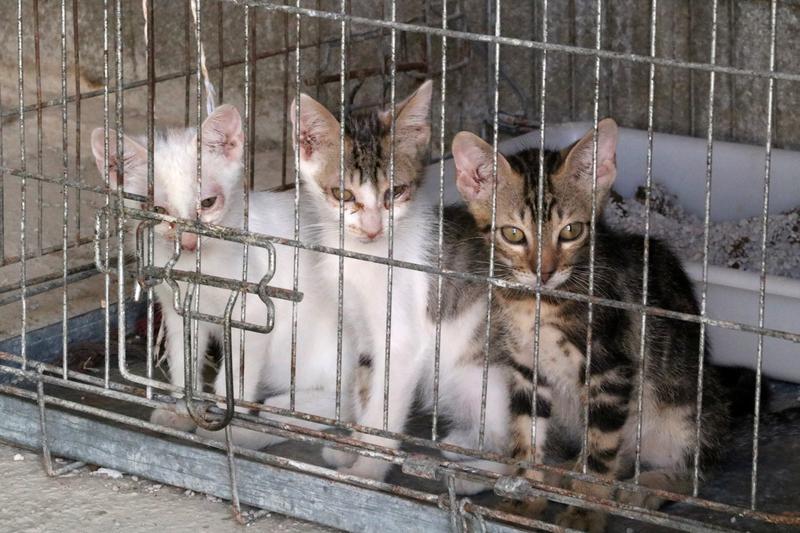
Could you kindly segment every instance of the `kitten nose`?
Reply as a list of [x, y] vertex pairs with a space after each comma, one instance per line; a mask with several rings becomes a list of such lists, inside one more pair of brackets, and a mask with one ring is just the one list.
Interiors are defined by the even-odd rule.
[[371, 232], [367, 231], [366, 234], [367, 238], [371, 240], [375, 239], [377, 236], [381, 234], [381, 230], [377, 230], [379, 231]]
[[542, 271], [541, 274], [541, 280], [542, 284], [546, 284], [551, 277], [555, 272], [555, 270], [550, 270], [548, 271]]
[[182, 249], [189, 251], [194, 251], [197, 247], [198, 237], [196, 234], [183, 232], [181, 235], [181, 245]]

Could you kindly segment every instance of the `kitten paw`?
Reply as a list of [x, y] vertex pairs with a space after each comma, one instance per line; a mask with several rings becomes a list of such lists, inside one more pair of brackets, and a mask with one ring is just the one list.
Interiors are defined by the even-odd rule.
[[657, 510], [666, 503], [666, 500], [652, 493], [640, 493], [619, 489], [619, 490], [615, 498], [617, 502], [624, 504], [652, 510]]
[[581, 530], [590, 533], [603, 533], [606, 528], [607, 514], [577, 507], [568, 507], [567, 510], [558, 515], [556, 519], [556, 524], [562, 527]]
[[[231, 435], [233, 443], [238, 446], [250, 449], [257, 450], [285, 441], [285, 438], [236, 426], [231, 426], [232, 433]], [[211, 431], [198, 427], [196, 431], [197, 436], [221, 442], [226, 442], [226, 433], [224, 429], [215, 431]]]
[[337, 449], [326, 447], [322, 449], [322, 457], [326, 464], [335, 468], [351, 467], [358, 458], [357, 454], [352, 453]]
[[[194, 430], [197, 426], [192, 419], [186, 414], [180, 414], [172, 409], [162, 408], [155, 408], [151, 414], [150, 419], [151, 423], [187, 432]], [[179, 409], [178, 405], [175, 409]]]
[[472, 496], [491, 489], [491, 485], [480, 482], [469, 481], [457, 478], [454, 481], [454, 486], [456, 494], [463, 496]]
[[504, 499], [500, 506], [499, 505], [500, 510], [529, 518], [538, 519], [544, 512], [548, 505], [548, 500], [545, 498], [538, 498], [531, 500], [526, 500], [522, 501], [509, 499]]
[[392, 464], [379, 460], [361, 456], [350, 467], [340, 468], [339, 472], [343, 474], [372, 479], [380, 481], [384, 480]]

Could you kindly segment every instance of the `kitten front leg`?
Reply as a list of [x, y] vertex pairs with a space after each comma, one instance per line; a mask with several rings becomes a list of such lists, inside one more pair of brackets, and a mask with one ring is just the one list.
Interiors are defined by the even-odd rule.
[[[414, 337], [409, 333], [403, 336], [400, 331], [397, 336], [396, 349], [392, 350], [390, 367], [387, 422], [387, 430], [393, 432], [402, 432], [405, 427], [414, 398], [418, 379], [418, 349], [409, 342]], [[373, 358], [373, 362], [369, 393], [366, 404], [358, 419], [359, 425], [380, 429], [384, 427], [384, 396], [385, 358], [381, 349], [373, 351], [382, 355]], [[359, 456], [352, 466], [339, 470], [343, 473], [380, 480], [384, 479], [392, 464], [383, 461]], [[360, 439], [366, 442], [392, 448], [400, 447], [398, 441], [370, 435], [360, 435]]]
[[[532, 437], [532, 418], [533, 392], [530, 382], [524, 382], [520, 376], [515, 376], [515, 383], [512, 387], [511, 397], [512, 429], [511, 435], [512, 441], [512, 456], [517, 462], [522, 463], [542, 464], [544, 460], [544, 447], [546, 442], [552, 407], [552, 397], [551, 392], [545, 380], [540, 376], [536, 400], [535, 437], [535, 446]], [[536, 517], [542, 513], [547, 505], [547, 501], [544, 497], [533, 500], [513, 501], [508, 506], [514, 512], [519, 513], [532, 517]], [[521, 469], [518, 474], [535, 481], [540, 482], [546, 481], [544, 472], [540, 470], [526, 469]]]
[[[589, 402], [588, 435], [587, 449], [583, 451], [586, 458], [587, 473], [611, 479], [618, 479], [620, 460], [619, 455], [623, 438], [623, 429], [628, 420], [630, 402], [633, 388], [631, 384], [635, 372], [624, 364], [614, 369], [590, 376], [589, 393], [585, 401]], [[567, 527], [581, 528], [593, 532], [605, 531], [606, 513], [575, 507], [570, 507], [556, 519], [558, 524]], [[573, 490], [596, 497], [610, 499], [613, 495], [613, 488], [589, 482], [573, 480], [571, 486]], [[578, 468], [582, 466], [579, 459]]]
[[[184, 353], [183, 320], [171, 307], [161, 306], [164, 309], [162, 327], [166, 328], [165, 339], [165, 350], [169, 370], [170, 384], [183, 390], [185, 383], [185, 365], [187, 357]], [[195, 424], [186, 411], [186, 406], [184, 400], [179, 400], [176, 404], [175, 409], [157, 408], [152, 412], [150, 422], [184, 431], [190, 431], [195, 428]], [[197, 328], [197, 351], [196, 356], [198, 360], [197, 383], [202, 383], [202, 370], [211, 334], [209, 325], [200, 321]], [[179, 393], [173, 391], [172, 396], [177, 396]]]
[[[480, 417], [481, 411], [483, 366], [468, 365], [447, 367], [442, 378], [440, 386], [446, 393], [443, 401], [447, 416], [452, 417], [454, 428], [444, 437], [443, 442], [472, 450], [479, 450], [481, 422]], [[509, 400], [509, 387], [506, 373], [496, 365], [488, 368], [483, 450], [504, 455], [508, 452], [510, 439], [508, 428], [510, 423]], [[451, 461], [459, 461], [464, 465], [497, 473], [501, 475], [508, 475], [513, 469], [510, 465], [486, 460], [478, 459], [452, 452], [446, 452], [442, 454]], [[456, 478], [456, 488], [457, 494], [472, 495], [490, 489], [490, 485]]]
[[[242, 353], [241, 330], [231, 329], [231, 353], [233, 390], [227, 390], [224, 360], [220, 363], [214, 385], [214, 394], [225, 398], [229, 393], [236, 400], [241, 400], [253, 402], [260, 400], [260, 384], [263, 378], [269, 352], [268, 339], [267, 335], [250, 332], [246, 332], [244, 342], [245, 351]], [[271, 440], [266, 434], [236, 426], [232, 426], [233, 442], [247, 448], [257, 449], [268, 445]], [[202, 428], [197, 428], [197, 435], [220, 441], [225, 439], [225, 433], [224, 428], [216, 431], [210, 431]], [[243, 406], [235, 406], [235, 412], [248, 413], [249, 409]], [[218, 401], [217, 406], [222, 409], [226, 409], [226, 401]]]

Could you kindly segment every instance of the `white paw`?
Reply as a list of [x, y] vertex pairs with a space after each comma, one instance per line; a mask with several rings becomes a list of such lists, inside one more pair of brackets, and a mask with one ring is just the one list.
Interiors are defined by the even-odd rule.
[[[231, 425], [231, 435], [233, 444], [242, 447], [250, 449], [257, 450], [285, 441], [285, 438], [274, 435]], [[226, 433], [224, 428], [216, 431], [211, 431], [198, 427], [195, 433], [201, 437], [222, 442], [226, 442]]]
[[196, 426], [193, 420], [188, 415], [179, 413], [170, 409], [164, 408], [155, 408], [151, 414], [150, 418], [150, 422], [159, 425], [182, 431], [192, 431]]
[[392, 464], [386, 462], [365, 457], [359, 457], [350, 467], [340, 468], [339, 472], [344, 474], [381, 481], [385, 479], [387, 473]]
[[456, 494], [467, 496], [478, 494], [487, 490], [490, 490], [491, 486], [485, 483], [477, 482], [456, 478], [454, 484]]
[[607, 514], [599, 512], [572, 506], [557, 516], [556, 521], [557, 525], [567, 528], [576, 529], [592, 533], [603, 533], [606, 528]]
[[337, 468], [349, 467], [353, 465], [358, 458], [357, 454], [352, 453], [328, 447], [322, 449], [322, 459], [330, 466]]
[[653, 510], [657, 510], [667, 501], [654, 494], [648, 493], [641, 494], [620, 489], [615, 498], [619, 503]]
[[[467, 449], [477, 449], [477, 437], [474, 433], [456, 430], [449, 433], [443, 440], [442, 442]], [[472, 459], [468, 456], [448, 451], [442, 451], [443, 455], [450, 461], [465, 461]]]

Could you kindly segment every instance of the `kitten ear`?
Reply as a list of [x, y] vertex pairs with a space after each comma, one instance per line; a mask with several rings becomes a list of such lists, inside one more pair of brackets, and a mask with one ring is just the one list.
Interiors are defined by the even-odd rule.
[[[313, 168], [309, 168], [309, 164], [315, 167], [323, 162], [338, 147], [340, 125], [336, 118], [321, 104], [307, 94], [301, 93], [299, 103], [295, 98], [290, 108], [290, 117], [292, 124], [292, 140], [298, 139], [297, 149], [299, 153], [301, 169], [305, 168], [313, 172]], [[296, 113], [297, 105], [299, 105], [299, 121]]]
[[[492, 146], [473, 133], [462, 131], [455, 136], [452, 145], [452, 152], [456, 169], [456, 178], [457, 186], [462, 196], [468, 203], [490, 201], [492, 192], [493, 160], [494, 150]], [[510, 165], [502, 154], [497, 153], [497, 180], [498, 186], [503, 180], [503, 175], [511, 171]]]
[[202, 141], [204, 150], [214, 153], [219, 153], [227, 160], [233, 162], [240, 161], [243, 154], [244, 137], [241, 117], [238, 110], [230, 104], [224, 104], [217, 108], [207, 117], [202, 126]]
[[[431, 131], [430, 113], [433, 84], [432, 80], [427, 80], [411, 95], [404, 100], [395, 104], [395, 137], [397, 146], [406, 148], [410, 150], [425, 150], [429, 146]], [[381, 120], [389, 127], [391, 121], [391, 110], [385, 110], [380, 113]]]
[[[618, 139], [618, 128], [616, 122], [611, 117], [599, 121], [597, 133], [597, 187], [602, 196], [610, 189], [616, 177], [616, 147]], [[594, 131], [593, 128], [569, 150], [564, 166], [567, 175], [573, 176], [582, 184], [591, 188], [592, 178], [593, 145]]]
[[[142, 182], [141, 172], [136, 172], [146, 168], [147, 162], [147, 151], [143, 146], [126, 135], [124, 135], [122, 161], [118, 161], [116, 148], [117, 132], [109, 128], [109, 136], [108, 157], [107, 161], [110, 186], [114, 189], [122, 185], [119, 179], [118, 171], [121, 165], [123, 169], [124, 188], [130, 193], [145, 195], [145, 189]], [[98, 169], [103, 177], [105, 169], [104, 152], [104, 128], [97, 128], [92, 132], [91, 141], [92, 149]]]

